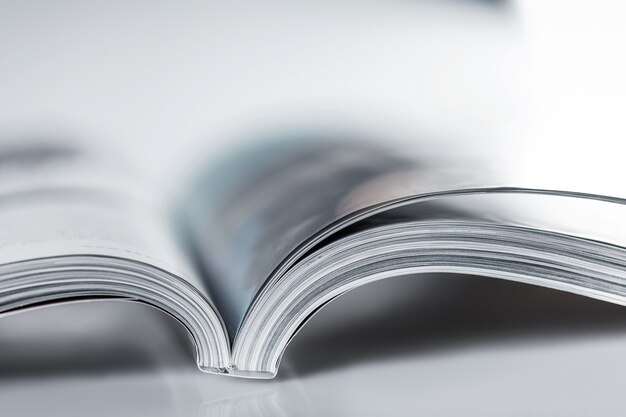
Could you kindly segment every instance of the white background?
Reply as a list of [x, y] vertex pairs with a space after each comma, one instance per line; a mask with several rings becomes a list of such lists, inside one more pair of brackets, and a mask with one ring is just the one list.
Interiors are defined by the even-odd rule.
[[[623, 113], [626, 106], [626, 6], [620, 1], [375, 0], [305, 1], [160, 2], [5, 1], [0, 1], [0, 138], [9, 140], [32, 136], [68, 136], [114, 149], [156, 185], [173, 180], [198, 153], [210, 154], [258, 132], [291, 126], [346, 125], [404, 142], [425, 138], [445, 147], [462, 143], [466, 149], [489, 149], [492, 155], [506, 155], [517, 178], [533, 181], [548, 175], [557, 183], [623, 196], [622, 142], [626, 139]], [[278, 380], [259, 382], [216, 377], [198, 373], [167, 319], [146, 307], [112, 303], [74, 305], [10, 317], [0, 321], [0, 405], [15, 414], [104, 415], [255, 415], [264, 410], [271, 415], [419, 415], [623, 415], [622, 389], [625, 385], [626, 317], [620, 308], [544, 290], [477, 279], [425, 279], [424, 289], [414, 277], [359, 290], [326, 309], [307, 326], [288, 349]]]

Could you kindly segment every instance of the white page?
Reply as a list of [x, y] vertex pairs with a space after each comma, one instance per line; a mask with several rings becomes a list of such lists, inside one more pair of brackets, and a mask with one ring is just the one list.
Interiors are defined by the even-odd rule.
[[0, 148], [0, 264], [50, 257], [88, 255], [122, 258], [149, 264], [184, 278], [197, 287], [201, 288], [192, 266], [177, 244], [162, 209], [145, 192], [135, 180], [132, 174], [117, 161], [104, 154], [59, 142], [37, 143], [8, 143]]

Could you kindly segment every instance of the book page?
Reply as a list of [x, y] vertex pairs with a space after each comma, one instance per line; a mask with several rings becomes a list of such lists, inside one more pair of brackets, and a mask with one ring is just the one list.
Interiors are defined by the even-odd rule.
[[266, 142], [242, 151], [237, 151], [208, 167], [198, 175], [181, 205], [183, 213], [180, 218], [185, 222], [202, 265], [213, 300], [219, 308], [232, 339], [236, 333], [248, 308], [259, 290], [270, 276], [292, 252], [313, 236], [343, 218], [367, 207], [410, 195], [465, 185], [453, 173], [441, 172], [425, 163], [396, 154], [370, 143], [349, 141], [333, 142], [323, 140], [303, 142]]
[[175, 241], [167, 223], [159, 208], [136, 180], [131, 171], [118, 160], [102, 151], [82, 148], [75, 143], [49, 142], [20, 142], [0, 144], [0, 264], [4, 264], [60, 256], [89, 255], [122, 258], [152, 265], [184, 278], [198, 288], [202, 288], [193, 267]]

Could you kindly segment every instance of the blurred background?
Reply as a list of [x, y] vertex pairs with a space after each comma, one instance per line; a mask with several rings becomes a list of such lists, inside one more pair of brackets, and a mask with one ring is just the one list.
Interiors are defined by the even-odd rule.
[[[443, 149], [461, 146], [468, 157], [482, 157], [485, 151], [524, 181], [547, 176], [599, 191], [622, 189], [622, 142], [626, 139], [623, 111], [626, 106], [626, 60], [624, 50], [626, 5], [619, 1], [383, 0], [125, 2], [0, 0], [0, 139], [66, 137], [115, 152], [154, 186], [173, 187], [199, 154], [210, 156], [236, 144], [279, 130], [350, 129], [406, 146], [427, 142]], [[545, 289], [475, 277], [425, 276], [391, 280], [356, 290], [328, 306], [306, 326], [289, 347], [276, 381], [249, 381], [205, 375], [196, 370], [189, 339], [171, 319], [148, 307], [119, 302], [79, 303], [5, 317], [0, 320], [0, 404], [13, 415], [179, 415], [208, 416], [273, 415], [476, 415], [622, 415], [621, 388], [626, 382], [626, 313], [622, 308]]]

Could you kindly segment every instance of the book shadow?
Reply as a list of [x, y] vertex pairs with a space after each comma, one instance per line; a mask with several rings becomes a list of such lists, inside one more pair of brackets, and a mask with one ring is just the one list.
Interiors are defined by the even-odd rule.
[[395, 278], [369, 284], [345, 294], [324, 307], [307, 323], [287, 347], [278, 376], [281, 380], [310, 375], [368, 362], [419, 355], [425, 357], [444, 354], [452, 351], [505, 344], [543, 343], [558, 340], [626, 333], [626, 308], [614, 304], [560, 291], [499, 279], [453, 274], [425, 274]]
[[191, 340], [183, 327], [174, 319], [152, 307], [134, 302], [108, 301], [73, 302], [34, 309], [0, 318], [0, 383], [12, 379], [55, 377], [74, 375], [92, 375], [144, 371], [153, 371], [160, 368], [193, 367], [196, 361]]

